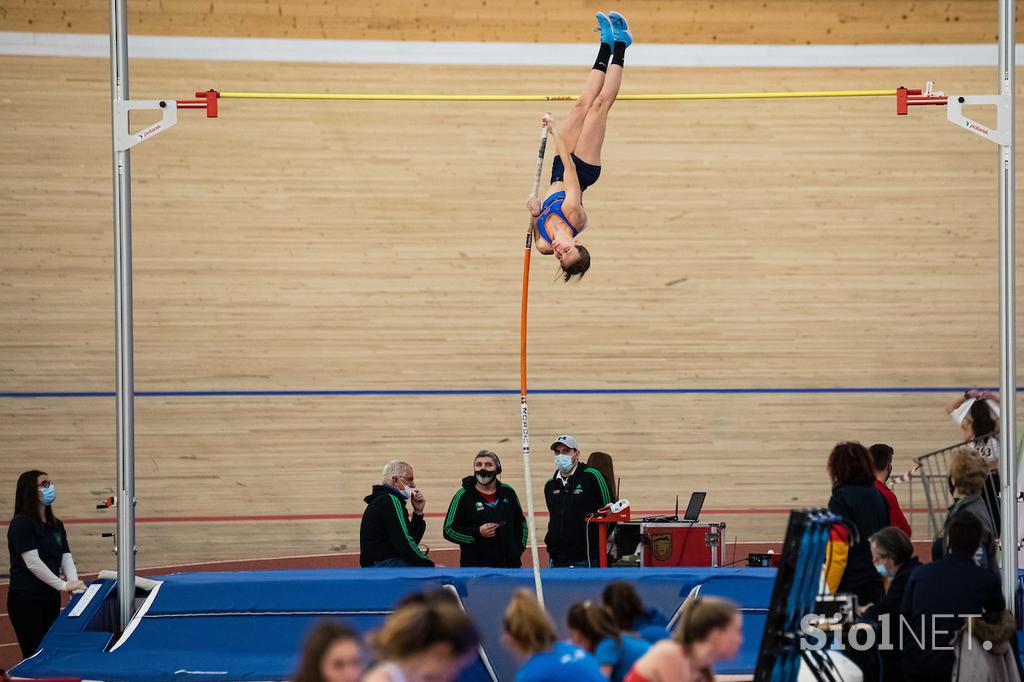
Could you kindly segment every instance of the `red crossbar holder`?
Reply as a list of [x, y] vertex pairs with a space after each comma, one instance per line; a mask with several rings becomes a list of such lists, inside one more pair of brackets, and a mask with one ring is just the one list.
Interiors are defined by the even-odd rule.
[[924, 93], [919, 89], [910, 89], [903, 87], [898, 87], [896, 94], [896, 111], [897, 115], [908, 115], [908, 110], [910, 106], [917, 106], [928, 105], [943, 106], [947, 104], [948, 97], [942, 94], [931, 94], [930, 87], [928, 92]]
[[214, 118], [218, 117], [218, 106], [219, 92], [211, 89], [207, 91], [200, 91], [195, 93], [195, 96], [201, 99], [192, 99], [176, 100], [177, 109], [205, 109], [207, 118]]
[[598, 524], [598, 538], [599, 568], [608, 568], [608, 559], [607, 538], [608, 534], [607, 525], [613, 523], [626, 521], [627, 523], [631, 518], [630, 509], [627, 505], [622, 511], [614, 513], [610, 511], [611, 505], [607, 505], [596, 511], [594, 516], [586, 517], [585, 522], [588, 529], [591, 523]]

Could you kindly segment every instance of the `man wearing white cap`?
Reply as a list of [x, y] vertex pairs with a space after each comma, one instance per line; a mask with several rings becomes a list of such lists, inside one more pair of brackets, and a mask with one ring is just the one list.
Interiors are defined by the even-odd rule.
[[[565, 434], [558, 437], [551, 445], [556, 469], [555, 475], [545, 484], [544, 492], [549, 514], [549, 523], [545, 541], [552, 567], [588, 567], [588, 543], [586, 518], [600, 508], [612, 502], [609, 489], [603, 476], [599, 471], [579, 462], [580, 453], [576, 439], [570, 435]], [[593, 526], [589, 542], [591, 561], [597, 566], [597, 527]]]

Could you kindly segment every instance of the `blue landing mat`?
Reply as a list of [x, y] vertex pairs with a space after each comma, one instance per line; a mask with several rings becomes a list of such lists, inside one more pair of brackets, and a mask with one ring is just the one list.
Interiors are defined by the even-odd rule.
[[[513, 590], [534, 585], [530, 570], [453, 569], [335, 569], [181, 574], [167, 575], [143, 614], [135, 616], [136, 627], [112, 652], [113, 636], [108, 625], [116, 608], [115, 584], [106, 580], [78, 617], [70, 616], [80, 597], [65, 609], [46, 637], [38, 653], [12, 670], [13, 675], [30, 678], [68, 676], [107, 681], [158, 682], [173, 680], [277, 680], [290, 678], [297, 668], [299, 652], [306, 633], [320, 618], [336, 616], [363, 632], [376, 629], [397, 600], [405, 594], [452, 585], [482, 633], [484, 650], [501, 682], [512, 681], [519, 663], [500, 643], [502, 613]], [[736, 660], [718, 667], [718, 673], [753, 673], [775, 575], [774, 569], [552, 569], [543, 571], [546, 606], [562, 636], [566, 636], [565, 615], [571, 602], [599, 598], [605, 583], [615, 580], [633, 581], [644, 602], [670, 616], [694, 587], [701, 584], [701, 594], [729, 597], [744, 609], [744, 647]], [[480, 658], [460, 675], [460, 682], [490, 682]]]

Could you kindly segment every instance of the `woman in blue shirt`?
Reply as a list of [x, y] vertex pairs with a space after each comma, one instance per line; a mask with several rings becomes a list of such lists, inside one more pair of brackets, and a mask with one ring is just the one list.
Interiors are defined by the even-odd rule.
[[610, 611], [603, 605], [587, 601], [572, 605], [568, 611], [567, 622], [573, 642], [578, 646], [594, 654], [600, 666], [601, 672], [612, 682], [621, 682], [636, 661], [644, 655], [650, 647], [650, 643], [630, 634], [626, 634], [619, 630]]
[[637, 635], [645, 641], [652, 643], [669, 638], [670, 634], [667, 629], [668, 619], [658, 609], [645, 607], [635, 588], [628, 581], [614, 581], [607, 584], [602, 593], [602, 600], [613, 616], [619, 629], [624, 632]]
[[607, 682], [595, 658], [575, 645], [557, 641], [553, 625], [544, 610], [528, 590], [518, 590], [505, 610], [503, 622], [505, 644], [525, 661], [515, 676], [515, 682], [565, 682], [569, 680], [576, 682]]

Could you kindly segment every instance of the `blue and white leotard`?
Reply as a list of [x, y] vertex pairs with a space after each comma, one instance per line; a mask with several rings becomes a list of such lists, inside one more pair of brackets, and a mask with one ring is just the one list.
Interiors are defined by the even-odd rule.
[[538, 236], [546, 241], [549, 245], [553, 243], [546, 229], [546, 224], [548, 220], [552, 215], [556, 215], [570, 227], [573, 237], [577, 236], [579, 231], [571, 222], [561, 209], [567, 194], [563, 191], [559, 191], [546, 198], [542, 206], [542, 211], [537, 217], [536, 221]]

